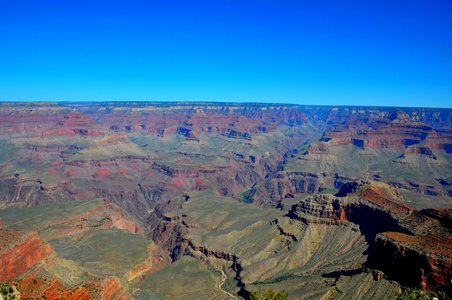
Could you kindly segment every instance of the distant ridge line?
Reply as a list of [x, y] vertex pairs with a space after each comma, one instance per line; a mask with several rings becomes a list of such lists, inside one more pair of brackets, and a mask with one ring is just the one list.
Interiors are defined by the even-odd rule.
[[334, 109], [332, 108], [343, 109], [366, 110], [377, 110], [390, 111], [399, 109], [404, 110], [424, 110], [428, 111], [441, 109], [442, 110], [450, 110], [452, 114], [452, 108], [432, 107], [388, 106], [376, 106], [354, 105], [312, 105], [285, 103], [246, 102], [227, 102], [205, 101], [45, 101], [39, 100], [41, 101], [0, 101], [0, 106], [68, 106], [72, 107], [83, 106], [114, 106], [118, 107], [122, 106], [143, 107], [149, 106], [162, 107], [166, 107], [183, 106], [187, 107], [204, 106], [233, 107], [249, 107], [260, 108], [264, 107], [269, 108], [274, 107], [283, 108], [281, 107], [294, 108], [311, 109], [315, 108]]

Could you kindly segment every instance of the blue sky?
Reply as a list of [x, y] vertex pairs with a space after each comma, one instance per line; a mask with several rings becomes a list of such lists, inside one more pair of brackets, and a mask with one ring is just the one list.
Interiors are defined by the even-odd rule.
[[452, 1], [383, 0], [375, 1], [220, 1], [93, 1], [75, 0], [41, 1], [0, 0], [0, 101], [39, 101], [118, 100], [275, 102], [299, 104], [452, 107]]

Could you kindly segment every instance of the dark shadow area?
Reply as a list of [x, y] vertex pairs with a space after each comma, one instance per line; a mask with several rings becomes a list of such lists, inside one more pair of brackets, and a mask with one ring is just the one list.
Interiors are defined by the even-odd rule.
[[350, 193], [356, 192], [360, 186], [360, 185], [358, 182], [354, 181], [352, 182], [348, 182], [344, 184], [341, 186], [339, 191], [333, 196], [340, 197], [344, 197], [348, 195]]
[[327, 273], [321, 275], [322, 277], [335, 278], [335, 282], [333, 284], [334, 286], [341, 276], [352, 276], [357, 275], [362, 273], [363, 271], [360, 267], [359, 269], [347, 270], [342, 271], [338, 271]]
[[234, 278], [237, 282], [237, 286], [240, 287], [240, 291], [236, 294], [245, 299], [249, 299], [250, 295], [250, 292], [245, 289], [245, 283], [243, 282], [241, 277], [240, 274], [243, 269], [240, 263], [237, 262], [237, 260], [234, 260], [232, 267], [231, 265], [232, 269], [236, 272], [236, 277]]

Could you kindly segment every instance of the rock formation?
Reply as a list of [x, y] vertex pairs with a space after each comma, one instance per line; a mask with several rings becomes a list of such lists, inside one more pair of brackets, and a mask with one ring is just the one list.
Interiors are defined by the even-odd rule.
[[336, 197], [329, 195], [319, 195], [307, 198], [303, 201], [291, 207], [287, 216], [308, 223], [335, 225], [339, 225], [345, 222], [351, 222], [358, 225], [370, 244], [368, 261], [366, 265], [371, 268], [382, 270], [387, 277], [395, 280], [403, 285], [423, 289], [450, 291], [450, 278], [452, 274], [452, 210], [448, 209], [438, 210], [439, 209], [419, 210], [408, 207], [392, 196], [390, 187], [382, 185], [377, 186], [364, 182], [354, 184], [344, 185], [339, 194], [344, 197]]
[[41, 240], [36, 232], [20, 232], [0, 229], [0, 239], [1, 243], [0, 248], [0, 282], [6, 282], [20, 275], [33, 265], [46, 258], [54, 254], [52, 247]]

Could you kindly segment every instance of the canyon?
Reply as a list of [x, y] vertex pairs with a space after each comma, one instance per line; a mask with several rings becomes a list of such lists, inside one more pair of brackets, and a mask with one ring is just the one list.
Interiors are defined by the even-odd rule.
[[213, 298], [218, 299], [245, 298], [261, 287], [287, 291], [292, 299], [384, 298], [409, 287], [452, 293], [452, 109], [374, 107], [312, 106], [250, 103], [165, 102], [45, 102], [19, 103], [1, 102], [0, 110], [0, 282], [12, 285], [26, 298], [131, 299]]

